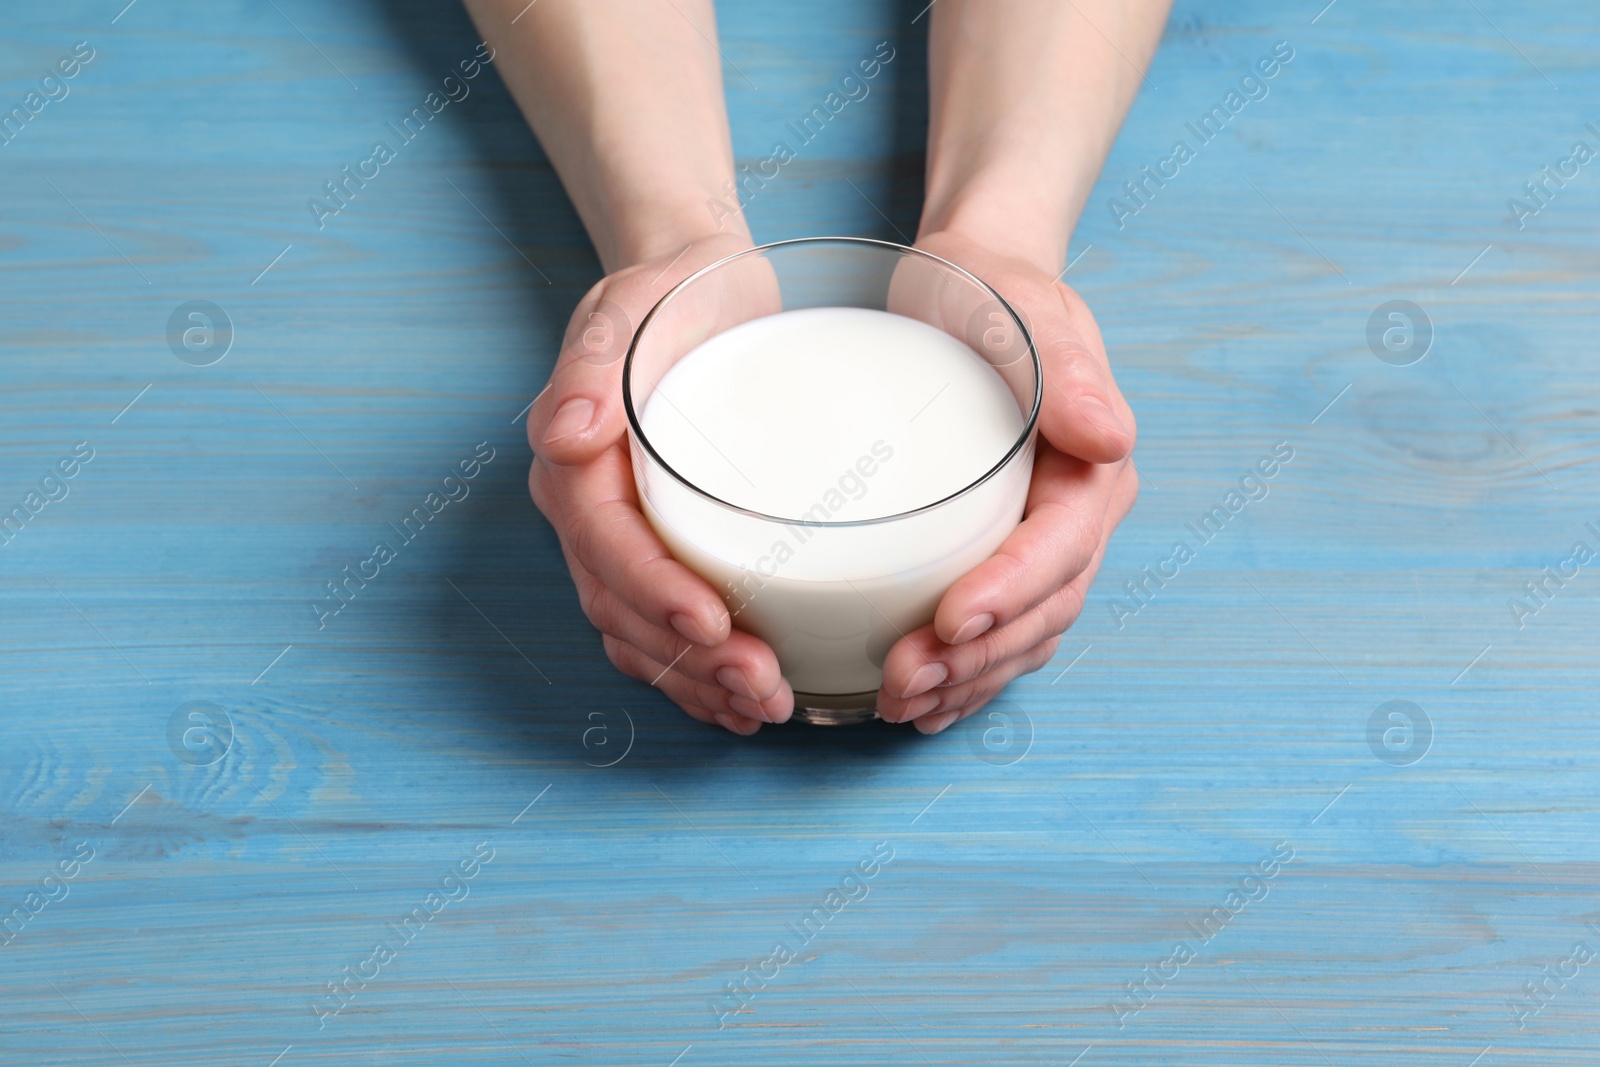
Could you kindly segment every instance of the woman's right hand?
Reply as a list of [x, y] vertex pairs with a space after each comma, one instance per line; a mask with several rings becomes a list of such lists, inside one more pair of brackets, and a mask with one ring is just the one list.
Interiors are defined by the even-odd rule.
[[607, 657], [622, 672], [659, 688], [691, 716], [742, 735], [754, 734], [764, 722], [786, 722], [793, 710], [793, 696], [771, 648], [758, 638], [734, 628], [722, 598], [708, 583], [673, 558], [641, 513], [631, 466], [621, 388], [623, 360], [635, 330], [657, 300], [678, 282], [703, 266], [751, 245], [747, 237], [715, 232], [692, 242], [675, 254], [619, 269], [594, 286], [579, 303], [571, 319], [551, 379], [530, 410], [526, 432], [535, 456], [528, 478], [532, 499], [557, 532], [586, 616], [602, 634]]

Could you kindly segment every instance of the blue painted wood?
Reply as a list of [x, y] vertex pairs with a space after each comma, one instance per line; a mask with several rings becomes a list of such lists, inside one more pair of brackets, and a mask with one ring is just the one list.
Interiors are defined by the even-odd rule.
[[[1597, 949], [1596, 581], [1590, 565], [1546, 592], [1520, 624], [1507, 603], [1596, 534], [1596, 168], [1590, 163], [1519, 229], [1505, 202], [1579, 140], [1597, 146], [1596, 28], [1583, 4], [1181, 4], [1073, 244], [1070, 280], [1095, 307], [1140, 422], [1144, 492], [1056, 664], [1008, 690], [999, 712], [929, 740], [893, 728], [768, 730], [746, 742], [701, 727], [608, 667], [522, 484], [528, 455], [514, 417], [540, 387], [569, 308], [599, 269], [556, 182], [492, 72], [319, 230], [305, 203], [472, 52], [475, 36], [450, 4], [138, 2], [38, 5], [9, 13], [0, 53], [0, 101], [10, 106], [79, 40], [96, 56], [1, 152], [0, 504], [19, 503], [82, 440], [94, 454], [0, 550], [0, 903], [12, 917], [0, 956], [0, 1062], [21, 1064], [616, 1063], [1420, 1064], [1593, 1063], [1597, 965], [1571, 962], [1575, 942]], [[750, 204], [758, 237], [911, 228], [924, 97], [913, 5], [828, 3], [783, 9], [727, 2], [721, 10], [736, 147], [754, 159], [880, 39], [900, 48], [884, 77]], [[1295, 58], [1121, 228], [1109, 203], [1282, 40]], [[483, 442], [494, 459], [323, 629], [312, 606]], [[164, 338], [170, 314], [191, 299], [224, 307], [237, 335], [225, 359], [204, 368], [178, 361]], [[1424, 307], [1435, 334], [1426, 359], [1392, 367], [1368, 350], [1368, 316], [1390, 299]], [[1204, 545], [1189, 529], [1280, 441], [1294, 457]], [[192, 701], [226, 712], [233, 743], [215, 764], [168, 731]], [[1111, 602], [1181, 539], [1195, 554], [1143, 604]], [[1369, 719], [1394, 699], [1420, 707], [1432, 739], [1395, 734], [1368, 742]], [[313, 1005], [350, 973], [343, 1011], [320, 1019]]]

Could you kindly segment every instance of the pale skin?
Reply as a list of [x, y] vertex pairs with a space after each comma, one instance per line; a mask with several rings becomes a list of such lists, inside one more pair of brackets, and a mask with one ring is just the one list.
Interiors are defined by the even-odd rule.
[[[585, 611], [618, 670], [657, 686], [692, 717], [746, 735], [791, 717], [794, 697], [769, 646], [734, 626], [718, 592], [672, 557], [638, 510], [619, 384], [626, 333], [670, 287], [698, 268], [751, 244], [750, 231], [727, 191], [735, 172], [710, 0], [507, 0], [464, 0], [500, 71], [555, 167], [597, 250], [606, 275], [578, 304], [549, 383], [528, 414], [531, 496], [558, 533]], [[1013, 679], [1046, 664], [1081, 610], [1109, 538], [1137, 497], [1134, 415], [1115, 382], [1096, 322], [1081, 298], [1060, 280], [1069, 237], [1161, 35], [1170, 0], [938, 0], [930, 10], [930, 112], [925, 203], [915, 244], [965, 267], [1000, 291], [1031, 324], [1046, 376], [1039, 444], [1024, 521], [992, 557], [956, 582], [940, 602], [933, 622], [899, 640], [885, 661], [878, 713], [931, 735], [979, 709]]]

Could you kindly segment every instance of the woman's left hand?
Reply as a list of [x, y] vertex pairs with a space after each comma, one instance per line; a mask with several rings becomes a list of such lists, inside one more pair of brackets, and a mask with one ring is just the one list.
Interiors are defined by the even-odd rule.
[[958, 580], [940, 600], [934, 622], [903, 637], [888, 652], [877, 706], [881, 717], [890, 722], [913, 722], [922, 733], [936, 733], [981, 708], [1015, 677], [1041, 668], [1051, 659], [1065, 630], [1078, 618], [1110, 537], [1135, 502], [1139, 483], [1131, 457], [1136, 435], [1135, 420], [1112, 375], [1099, 331], [1087, 306], [1071, 288], [1025, 261], [1004, 257], [962, 234], [943, 232], [921, 236], [916, 246], [966, 268], [1002, 294], [1029, 326], [1044, 370], [1044, 385], [1035, 462], [1023, 521], [991, 557]]

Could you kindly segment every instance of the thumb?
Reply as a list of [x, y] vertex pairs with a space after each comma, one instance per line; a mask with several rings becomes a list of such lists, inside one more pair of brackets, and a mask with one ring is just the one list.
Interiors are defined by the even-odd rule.
[[[560, 465], [586, 464], [623, 438], [627, 428], [621, 388], [625, 358], [637, 330], [658, 301], [686, 277], [732, 253], [749, 247], [748, 237], [720, 233], [691, 243], [663, 265], [657, 260], [613, 274], [591, 289], [573, 314], [551, 380], [530, 409], [527, 425], [529, 444], [540, 457]], [[758, 312], [744, 310], [753, 301], [744, 291], [750, 275], [764, 278], [763, 263], [749, 264], [681, 302], [657, 332], [666, 332], [679, 349], [692, 337], [702, 338]], [[780, 303], [773, 294], [767, 303]], [[718, 320], [733, 316], [725, 325]]]
[[1044, 392], [1040, 418], [1040, 431], [1058, 450], [1089, 462], [1104, 463], [1119, 461], [1133, 450], [1136, 432], [1133, 413], [1114, 381], [1096, 323], [1079, 298], [1062, 284], [1055, 285], [1058, 305], [1036, 320], [1034, 337], [1044, 373]]
[[627, 429], [621, 394], [622, 367], [637, 324], [654, 301], [647, 289], [636, 296], [620, 292], [620, 301], [601, 289], [585, 296], [571, 318], [556, 365], [547, 384], [530, 409], [527, 424], [528, 442], [536, 454], [559, 465], [584, 464], [618, 441]]

